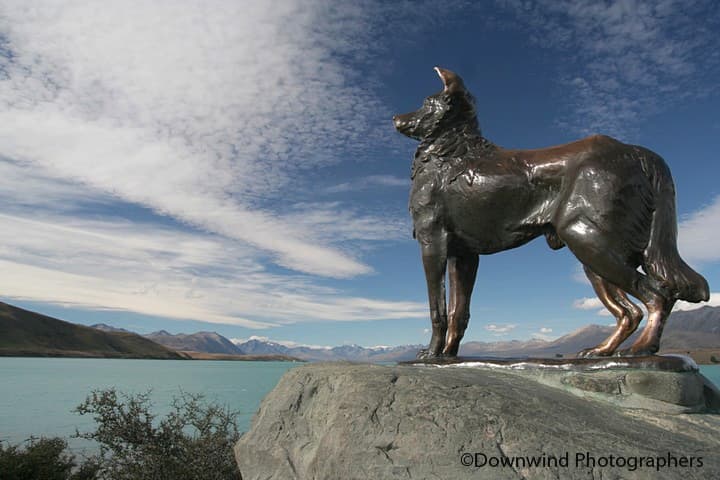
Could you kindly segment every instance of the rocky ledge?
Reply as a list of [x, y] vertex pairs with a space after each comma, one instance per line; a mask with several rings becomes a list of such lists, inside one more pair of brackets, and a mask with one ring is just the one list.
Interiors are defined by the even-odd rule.
[[697, 364], [689, 357], [681, 355], [651, 355], [638, 357], [617, 357], [553, 359], [541, 358], [444, 357], [403, 362], [409, 365], [433, 365], [441, 367], [451, 367], [482, 369], [500, 369], [513, 372], [544, 384], [561, 388], [576, 395], [598, 399], [626, 408], [637, 408], [670, 413], [687, 413], [720, 412], [720, 390], [700, 373]]
[[[540, 369], [519, 371], [505, 368], [422, 365], [383, 366], [356, 364], [313, 364], [290, 370], [262, 403], [249, 432], [244, 434], [234, 449], [243, 480], [272, 479], [582, 479], [720, 478], [720, 416], [712, 413], [679, 413], [655, 407], [668, 402], [652, 398], [642, 404], [643, 385], [662, 390], [657, 381], [631, 380], [633, 392], [607, 391], [607, 385], [617, 385], [617, 378], [594, 380], [592, 373], [580, 371], [577, 382], [548, 380], [547, 372]], [[624, 395], [635, 395], [636, 402], [622, 404], [605, 400]], [[697, 404], [700, 400], [694, 396], [686, 402]], [[674, 372], [656, 372], [652, 375], [666, 375]], [[688, 370], [677, 375], [694, 374]]]

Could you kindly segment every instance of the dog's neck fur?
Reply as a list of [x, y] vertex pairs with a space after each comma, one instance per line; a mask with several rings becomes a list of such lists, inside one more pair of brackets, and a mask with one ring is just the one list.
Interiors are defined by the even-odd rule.
[[[476, 121], [470, 124], [459, 125], [444, 131], [437, 136], [427, 137], [423, 139], [416, 150], [411, 170], [411, 179], [415, 179], [416, 175], [428, 169], [432, 172], [441, 167], [444, 163], [459, 159], [467, 155], [469, 149], [473, 150], [476, 156], [490, 157], [498, 147], [483, 137]], [[435, 161], [431, 161], [434, 157]]]
[[489, 151], [497, 148], [494, 144], [482, 136], [481, 130], [477, 121], [467, 124], [462, 124], [450, 129], [445, 130], [437, 136], [427, 137], [420, 142], [415, 154], [415, 159], [423, 162], [427, 162], [431, 156], [444, 157], [461, 155], [467, 152], [458, 150], [472, 144], [472, 148], [483, 151]]

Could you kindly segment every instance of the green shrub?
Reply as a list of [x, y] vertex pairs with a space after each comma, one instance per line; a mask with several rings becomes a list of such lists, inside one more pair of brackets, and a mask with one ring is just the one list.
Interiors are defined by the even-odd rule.
[[80, 415], [92, 415], [97, 425], [95, 432], [77, 433], [77, 437], [95, 441], [100, 445], [100, 453], [94, 460], [100, 467], [99, 478], [113, 480], [236, 480], [240, 477], [233, 453], [233, 447], [239, 437], [236, 422], [236, 414], [214, 404], [203, 404], [201, 395], [184, 394], [173, 400], [171, 411], [167, 416], [157, 422], [148, 394], [126, 395], [111, 389], [92, 392], [76, 410]]
[[100, 452], [79, 462], [67, 450], [67, 442], [61, 438], [30, 439], [24, 449], [17, 445], [4, 446], [0, 441], [0, 480], [237, 480], [241, 478], [234, 459], [233, 447], [239, 437], [235, 414], [217, 405], [203, 403], [201, 395], [183, 394], [173, 400], [170, 414], [158, 420], [152, 410], [149, 394], [126, 395], [110, 389], [93, 391], [76, 410], [80, 415], [91, 415], [96, 423], [95, 431], [79, 433], [74, 436], [96, 442]]
[[23, 449], [18, 445], [10, 445], [6, 447], [0, 442], [0, 480], [92, 480], [97, 478], [98, 466], [93, 460], [88, 460], [80, 466], [77, 465], [74, 456], [66, 452], [67, 443], [63, 438], [31, 438]]

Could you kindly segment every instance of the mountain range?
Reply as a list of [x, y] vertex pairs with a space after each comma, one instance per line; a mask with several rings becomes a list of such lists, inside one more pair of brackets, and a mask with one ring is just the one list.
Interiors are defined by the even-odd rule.
[[357, 345], [346, 345], [331, 347], [290, 346], [268, 340], [251, 339], [236, 343], [237, 347], [245, 353], [260, 354], [265, 354], [269, 353], [292, 356], [307, 361], [337, 361], [342, 360], [364, 362], [392, 362], [413, 359], [422, 345], [407, 345], [391, 347], [364, 347]]
[[[573, 355], [583, 349], [597, 345], [610, 335], [615, 328], [610, 326], [588, 325], [555, 340], [549, 341], [535, 339], [524, 342], [515, 341], [505, 342], [467, 342], [461, 348], [461, 355], [488, 355], [505, 357], [522, 355], [533, 356]], [[665, 327], [661, 342], [660, 352], [682, 352], [704, 350], [717, 350], [716, 356], [720, 357], [720, 307], [705, 306], [692, 311], [678, 311], [671, 314]], [[642, 330], [643, 325], [625, 342], [623, 346], [628, 346], [635, 340]]]
[[242, 355], [244, 352], [228, 339], [218, 333], [212, 332], [199, 332], [192, 334], [178, 334], [174, 335], [164, 330], [145, 335], [145, 337], [155, 342], [175, 350], [200, 352], [218, 354]]
[[[413, 359], [422, 345], [408, 345], [389, 347], [364, 347], [357, 345], [347, 345], [331, 347], [319, 347], [285, 344], [264, 339], [252, 338], [248, 340], [231, 341], [215, 332], [201, 332], [194, 334], [181, 334], [173, 335], [165, 331], [145, 335], [154, 341], [177, 350], [238, 355], [281, 355], [309, 361], [336, 361], [393, 362]], [[468, 356], [520, 357], [527, 356], [543, 357], [573, 356], [580, 350], [599, 344], [613, 331], [613, 326], [589, 325], [554, 340], [533, 339], [525, 341], [516, 340], [487, 342], [471, 341], [462, 344], [459, 355]], [[710, 351], [714, 351], [713, 355], [720, 358], [720, 307], [705, 307], [690, 311], [679, 311], [672, 314], [665, 328], [660, 352], [702, 352], [709, 359]], [[626, 342], [627, 346], [638, 336], [640, 329]]]
[[186, 359], [186, 356], [132, 332], [110, 332], [71, 323], [16, 307], [0, 302], [0, 356], [54, 356], [116, 358]]
[[[126, 358], [179, 358], [257, 360], [279, 360], [393, 362], [413, 359], [422, 345], [406, 345], [390, 347], [364, 347], [357, 345], [322, 347], [297, 345], [256, 338], [245, 340], [230, 340], [215, 332], [205, 332], [173, 334], [163, 330], [144, 335], [106, 324], [96, 324], [91, 327], [74, 324], [25, 310], [0, 302], [0, 355], [113, 357]], [[460, 356], [524, 357], [574, 356], [576, 352], [598, 344], [612, 332], [612, 326], [589, 325], [554, 340], [538, 339], [482, 342], [469, 340], [461, 345]], [[660, 353], [689, 352], [698, 362], [707, 363], [720, 357], [720, 307], [706, 306], [692, 311], [679, 311], [672, 314], [665, 328]], [[639, 333], [635, 333], [625, 344], [631, 343]]]
[[[172, 334], [163, 329], [152, 333], [143, 335], [145, 338], [165, 347], [179, 352], [193, 359], [206, 360], [251, 360], [296, 361], [301, 359], [292, 356], [271, 352], [247, 353], [225, 337], [215, 332], [199, 332], [191, 334]], [[100, 323], [91, 327], [108, 332], [128, 332], [127, 330]]]

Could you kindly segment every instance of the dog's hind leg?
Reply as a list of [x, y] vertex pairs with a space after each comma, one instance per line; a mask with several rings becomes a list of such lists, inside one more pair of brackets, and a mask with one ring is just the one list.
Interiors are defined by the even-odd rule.
[[667, 298], [666, 296], [657, 294], [650, 301], [644, 302], [648, 310], [648, 319], [645, 328], [639, 337], [630, 348], [624, 350], [619, 354], [633, 356], [654, 354], [659, 350], [660, 344], [660, 339], [667, 319], [671, 312], [676, 300]]
[[578, 216], [558, 230], [566, 244], [580, 261], [609, 283], [641, 300], [648, 309], [648, 322], [642, 334], [629, 350], [623, 351], [620, 355], [645, 355], [657, 352], [664, 324], [674, 303], [667, 295], [661, 283], [657, 280], [636, 270], [637, 262], [631, 261], [622, 239], [601, 230], [593, 222]]
[[639, 307], [629, 300], [625, 292], [605, 280], [594, 272], [589, 267], [584, 266], [585, 272], [601, 302], [616, 319], [617, 325], [616, 329], [610, 336], [597, 346], [579, 352], [578, 357], [609, 356], [636, 330], [643, 316], [643, 312]]
[[470, 316], [469, 310], [472, 291], [474, 286], [479, 260], [478, 255], [470, 254], [462, 256], [452, 256], [448, 258], [449, 297], [448, 328], [447, 340], [443, 352], [447, 356], [456, 356], [458, 352], [460, 343], [468, 324]]
[[431, 321], [432, 325], [432, 335], [428, 349], [421, 350], [418, 354], [418, 358], [427, 358], [440, 356], [445, 345], [448, 324], [447, 319], [445, 280], [447, 257], [447, 234], [443, 232], [442, 234], [433, 235], [432, 241], [421, 243], [422, 260], [426, 278]]

